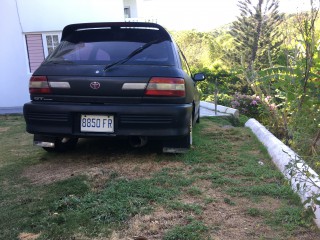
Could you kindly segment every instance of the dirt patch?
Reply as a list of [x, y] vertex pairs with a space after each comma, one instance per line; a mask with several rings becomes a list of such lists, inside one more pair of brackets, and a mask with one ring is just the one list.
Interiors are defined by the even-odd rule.
[[20, 233], [18, 237], [19, 240], [36, 240], [40, 235], [41, 234], [27, 233]]
[[[247, 207], [256, 207], [256, 205], [247, 199], [232, 198], [232, 204], [226, 203], [226, 199], [229, 199], [229, 196], [222, 192], [216, 189], [210, 189], [206, 191], [207, 195], [212, 197], [216, 200], [211, 203], [206, 205], [202, 215], [202, 221], [206, 223], [207, 225], [212, 227], [212, 231], [210, 235], [213, 239], [225, 240], [232, 239], [261, 239], [263, 235], [263, 237], [267, 239], [272, 239], [276, 238], [273, 233], [272, 229], [264, 224], [262, 218], [258, 217], [252, 217], [246, 214]], [[275, 209], [280, 205], [276, 202], [273, 206], [272, 202], [267, 208], [273, 207], [271, 208]]]
[[[192, 216], [203, 222], [206, 226], [210, 228], [210, 237], [213, 239], [225, 240], [234, 239], [261, 239], [262, 236], [266, 236], [273, 237], [272, 229], [263, 224], [263, 219], [251, 217], [245, 214], [246, 210], [249, 206], [254, 207], [260, 204], [253, 204], [250, 200], [242, 198], [232, 199], [232, 204], [226, 203], [226, 199], [230, 198], [221, 188], [212, 188], [212, 184], [211, 181], [203, 180], [197, 183], [197, 187], [201, 189], [202, 193], [201, 197], [192, 196], [185, 194], [180, 200], [181, 202], [189, 204], [199, 204], [202, 208], [202, 214], [198, 216], [194, 215]], [[281, 204], [276, 201], [276, 203], [271, 203], [266, 207], [275, 209]], [[210, 202], [206, 203], [202, 200], [206, 198], [211, 198]]]
[[185, 165], [180, 162], [169, 162], [163, 161], [159, 162], [155, 161], [156, 155], [149, 154], [147, 158], [142, 156], [139, 158], [134, 158], [130, 155], [125, 154], [119, 159], [115, 156], [110, 158], [107, 160], [97, 159], [96, 157], [95, 161], [89, 160], [85, 157], [77, 159], [73, 158], [61, 160], [48, 161], [26, 168], [22, 174], [22, 176], [27, 178], [34, 184], [49, 184], [53, 182], [64, 180], [77, 175], [87, 175], [91, 181], [94, 189], [99, 189], [112, 175], [116, 175], [118, 177], [123, 177], [127, 179], [146, 178], [166, 167], [182, 167]]
[[5, 132], [6, 132], [11, 128], [7, 127], [0, 127], [0, 133]]
[[[231, 206], [224, 202], [226, 195], [222, 190], [216, 189], [207, 189], [208, 184], [203, 182], [206, 190], [202, 197], [209, 196], [214, 200], [212, 203], [206, 204], [199, 199], [186, 195], [178, 200], [185, 203], [194, 203], [201, 204], [203, 210], [202, 214], [198, 215], [191, 212], [170, 210], [170, 212], [162, 207], [157, 207], [151, 214], [145, 215], [136, 215], [126, 223], [124, 228], [120, 230], [112, 232], [111, 236], [107, 238], [105, 237], [94, 238], [94, 240], [158, 240], [162, 239], [166, 232], [178, 225], [183, 226], [187, 224], [187, 218], [191, 217], [204, 223], [210, 229], [208, 235], [209, 239], [224, 240], [234, 239], [238, 240], [261, 239], [280, 239], [301, 240], [320, 239], [319, 235], [315, 232], [311, 232], [306, 230], [298, 232], [293, 236], [283, 237], [284, 235], [276, 231], [269, 226], [265, 224], [264, 219], [259, 217], [253, 217], [246, 214], [246, 209], [249, 207], [273, 211], [281, 205], [280, 200], [265, 197], [260, 203], [253, 203], [247, 199], [242, 198], [235, 200], [235, 205]], [[90, 239], [79, 235], [75, 239], [89, 240]]]
[[165, 232], [172, 228], [176, 225], [179, 225], [183, 223], [186, 213], [174, 211], [169, 212], [164, 209], [160, 207], [151, 214], [149, 215], [143, 215], [145, 216], [138, 215], [131, 219], [128, 223], [128, 228], [117, 232], [113, 232], [110, 239], [115, 240], [119, 239], [120, 240], [142, 239], [146, 239], [150, 240], [155, 239], [160, 239], [164, 236]]
[[90, 238], [80, 235], [76, 235], [74, 239], [91, 240], [153, 240], [159, 240], [163, 238], [165, 232], [177, 225], [182, 225], [185, 221], [186, 213], [181, 211], [168, 211], [161, 207], [157, 207], [151, 214], [147, 215], [136, 215], [126, 223], [124, 228], [118, 231], [113, 231], [109, 238], [104, 237]]

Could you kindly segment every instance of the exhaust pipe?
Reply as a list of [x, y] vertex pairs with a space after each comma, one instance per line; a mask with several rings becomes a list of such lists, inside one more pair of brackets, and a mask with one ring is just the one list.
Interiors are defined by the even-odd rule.
[[36, 146], [49, 148], [53, 148], [55, 147], [55, 143], [53, 142], [36, 141], [34, 141], [34, 145]]
[[133, 136], [129, 138], [129, 142], [132, 147], [137, 148], [142, 147], [146, 145], [148, 141], [148, 138], [145, 136]]
[[34, 135], [33, 144], [36, 146], [48, 148], [55, 148], [55, 138], [51, 136], [41, 135], [36, 134]]

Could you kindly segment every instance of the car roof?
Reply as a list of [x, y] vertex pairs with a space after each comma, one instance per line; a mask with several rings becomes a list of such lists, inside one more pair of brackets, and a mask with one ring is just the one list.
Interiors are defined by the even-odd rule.
[[122, 29], [138, 30], [140, 31], [142, 30], [157, 31], [157, 35], [161, 35], [161, 38], [171, 40], [170, 34], [160, 25], [155, 23], [139, 22], [98, 22], [94, 23], [80, 23], [67, 25], [63, 30], [62, 34], [61, 41], [66, 40], [69, 36], [75, 32], [80, 31], [90, 30], [109, 29], [113, 30]]

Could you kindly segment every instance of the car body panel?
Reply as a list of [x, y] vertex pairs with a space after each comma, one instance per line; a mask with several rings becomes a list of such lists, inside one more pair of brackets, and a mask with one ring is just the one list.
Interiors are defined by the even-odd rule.
[[[178, 103], [191, 102], [194, 95], [195, 94], [193, 88], [194, 83], [189, 75], [188, 77], [181, 69], [170, 66], [144, 66], [124, 65], [118, 66], [107, 72], [103, 71], [104, 66], [92, 65], [77, 65], [73, 66], [65, 65], [49, 65], [45, 65], [37, 70], [33, 75], [46, 75], [49, 82], [58, 82], [56, 81], [67, 82], [70, 84], [70, 89], [56, 88], [52, 88], [52, 94], [46, 95], [47, 101], [53, 101], [92, 102], [117, 102], [115, 101], [123, 102], [125, 101], [130, 102], [130, 97], [132, 97], [132, 101], [141, 102], [143, 98], [145, 102], [157, 101], [154, 97], [144, 97], [145, 89], [138, 89], [122, 90], [123, 84], [128, 83], [148, 83], [151, 77], [173, 77], [189, 79], [186, 83], [187, 92], [186, 99], [178, 98], [172, 98], [168, 99], [160, 98], [157, 100], [164, 101], [169, 101], [173, 103]], [[95, 90], [89, 87], [92, 82], [100, 82], [100, 88]], [[42, 101], [39, 94], [31, 94], [31, 100], [36, 101]], [[87, 96], [90, 98], [85, 98]]]
[[[167, 137], [182, 136], [188, 134], [188, 126], [189, 120], [192, 114], [192, 104], [138, 104], [124, 104], [110, 104], [102, 105], [91, 104], [85, 105], [81, 104], [49, 103], [28, 103], [24, 105], [24, 113], [27, 125], [27, 131], [31, 133], [38, 134], [61, 136], [90, 137], [117, 136], [150, 136]], [[80, 114], [105, 115], [111, 115], [115, 117], [115, 131], [112, 133], [84, 133], [80, 132]]]

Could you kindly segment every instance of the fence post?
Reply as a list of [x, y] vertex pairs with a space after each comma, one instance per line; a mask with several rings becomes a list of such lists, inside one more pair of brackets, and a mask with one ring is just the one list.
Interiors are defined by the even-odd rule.
[[215, 80], [215, 115], [217, 115], [217, 110], [218, 98], [217, 94], [218, 96], [218, 82], [216, 77]]

